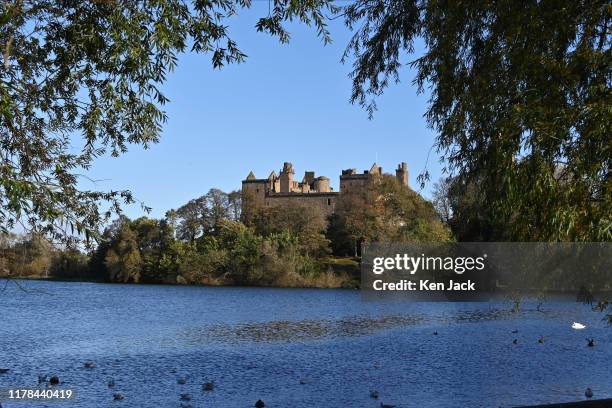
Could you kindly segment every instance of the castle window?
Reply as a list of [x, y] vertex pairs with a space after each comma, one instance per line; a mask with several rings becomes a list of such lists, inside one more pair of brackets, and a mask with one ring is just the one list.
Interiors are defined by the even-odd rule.
[[256, 190], [257, 194], [259, 192], [259, 188], [257, 188]]
[[331, 205], [331, 200], [329, 197], [327, 200], [327, 204], [328, 206]]

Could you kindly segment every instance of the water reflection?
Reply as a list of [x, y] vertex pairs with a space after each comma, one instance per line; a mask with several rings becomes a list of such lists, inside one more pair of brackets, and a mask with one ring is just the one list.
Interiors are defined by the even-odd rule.
[[411, 316], [397, 315], [379, 317], [357, 316], [334, 320], [323, 319], [319, 320], [307, 320], [295, 321], [281, 320], [258, 323], [245, 323], [233, 325], [221, 324], [212, 325], [204, 328], [188, 329], [181, 334], [184, 340], [191, 344], [200, 343], [208, 343], [212, 341], [223, 342], [290, 342], [331, 338], [365, 336], [383, 330], [414, 325], [424, 320], [423, 316], [417, 315]]
[[[208, 344], [212, 342], [225, 343], [250, 342], [294, 342], [325, 339], [366, 336], [390, 329], [427, 324], [432, 325], [445, 325], [453, 322], [468, 323], [507, 320], [516, 318], [517, 314], [507, 308], [489, 308], [491, 309], [459, 310], [453, 313], [437, 315], [418, 314], [404, 315], [399, 314], [380, 316], [350, 316], [335, 320], [334, 319], [276, 320], [272, 321], [230, 324], [212, 324], [201, 327], [183, 329], [177, 336], [178, 341], [191, 345]], [[539, 318], [549, 319], [557, 317], [558, 313], [547, 311], [539, 311], [535, 310], [525, 310], [520, 314], [523, 318], [531, 314], [537, 314]]]
[[517, 314], [508, 309], [497, 309], [480, 310], [476, 310], [460, 311], [454, 316], [453, 320], [459, 322], [463, 322], [476, 323], [486, 321], [490, 321], [514, 318]]

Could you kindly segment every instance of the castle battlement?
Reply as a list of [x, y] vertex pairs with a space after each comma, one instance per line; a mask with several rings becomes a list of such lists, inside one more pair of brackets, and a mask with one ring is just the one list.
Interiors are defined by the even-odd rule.
[[[382, 176], [383, 172], [381, 167], [374, 163], [371, 168], [360, 173], [355, 169], [342, 170], [340, 177], [340, 192], [333, 191], [328, 177], [322, 176], [316, 177], [315, 171], [306, 171], [300, 182], [294, 179], [295, 172], [292, 163], [285, 162], [278, 175], [273, 170], [266, 179], [258, 179], [251, 170], [246, 179], [242, 181], [243, 198], [247, 194], [254, 199], [255, 204], [261, 206], [279, 206], [286, 205], [292, 202], [318, 206], [325, 214], [329, 215], [335, 213], [335, 206], [338, 196], [344, 192], [353, 191], [364, 188], [368, 185], [375, 176]], [[404, 162], [399, 164], [396, 170], [396, 178], [402, 183], [408, 186], [408, 165]]]

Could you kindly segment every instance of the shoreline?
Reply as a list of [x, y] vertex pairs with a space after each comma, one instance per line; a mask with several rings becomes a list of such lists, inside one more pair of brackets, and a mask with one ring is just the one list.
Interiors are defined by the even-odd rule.
[[[75, 283], [92, 283], [109, 285], [130, 286], [161, 286], [182, 287], [205, 288], [247, 288], [270, 289], [305, 289], [328, 290], [361, 291], [359, 284], [352, 286], [332, 287], [310, 286], [290, 286], [266, 285], [215, 284], [191, 283], [190, 284], [167, 282], [119, 282], [92, 280], [35, 277], [0, 276], [0, 281], [39, 281], [52, 282]], [[555, 300], [569, 301], [580, 303], [576, 298], [576, 290], [569, 289], [564, 291], [557, 291], [547, 292], [548, 301]], [[510, 302], [507, 297], [508, 293], [502, 289], [497, 292], [493, 293], [489, 300], [477, 301], [469, 301], [469, 303], [486, 303], [492, 301]], [[542, 292], [535, 290], [524, 290], [524, 300], [538, 300], [537, 295]], [[601, 290], [593, 293], [601, 297], [612, 297], [612, 290]], [[405, 298], [407, 299], [389, 299], [392, 301], [402, 300], [411, 302], [416, 299]], [[446, 300], [449, 302], [456, 302], [452, 300]], [[434, 303], [441, 302], [437, 299]], [[594, 306], [597, 301], [593, 301]]]
[[250, 285], [228, 284], [198, 284], [192, 283], [188, 284], [167, 282], [118, 282], [94, 280], [74, 279], [66, 279], [46, 277], [36, 277], [4, 276], [0, 276], [0, 281], [16, 281], [14, 280], [31, 281], [60, 282], [71, 283], [91, 283], [126, 286], [165, 286], [188, 287], [199, 287], [208, 288], [217, 287], [254, 288], [292, 289], [301, 289], [344, 290], [351, 291], [360, 290], [359, 286], [350, 287], [346, 286], [340, 287], [328, 287], [306, 286], [290, 286], [268, 285]]

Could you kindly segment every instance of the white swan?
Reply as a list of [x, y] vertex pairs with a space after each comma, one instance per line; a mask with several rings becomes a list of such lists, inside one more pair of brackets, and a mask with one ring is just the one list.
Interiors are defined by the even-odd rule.
[[586, 326], [580, 323], [574, 322], [573, 321], [572, 327], [573, 329], [580, 330], [586, 328]]

